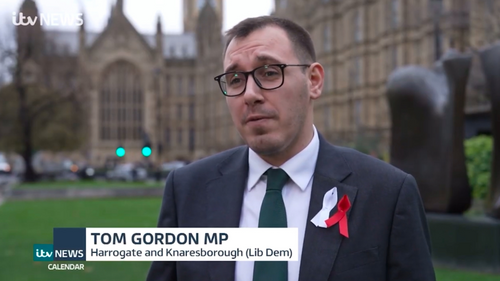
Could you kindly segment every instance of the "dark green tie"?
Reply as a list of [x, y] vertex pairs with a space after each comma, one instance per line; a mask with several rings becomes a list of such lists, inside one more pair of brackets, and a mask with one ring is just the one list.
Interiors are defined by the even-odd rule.
[[[265, 196], [262, 203], [259, 219], [259, 227], [287, 227], [287, 222], [286, 211], [282, 196], [282, 189], [289, 178], [285, 171], [272, 168], [266, 171], [267, 177], [267, 187]], [[287, 261], [255, 261], [254, 266], [254, 270], [253, 281], [287, 281], [288, 279]]]

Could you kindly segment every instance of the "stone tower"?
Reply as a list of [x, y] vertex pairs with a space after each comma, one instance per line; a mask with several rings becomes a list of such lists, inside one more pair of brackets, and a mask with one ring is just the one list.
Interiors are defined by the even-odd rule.
[[[43, 50], [43, 33], [42, 29], [40, 25], [40, 20], [37, 20], [34, 25], [20, 25], [16, 26], [18, 52], [20, 59], [24, 60], [31, 59], [38, 60]], [[24, 0], [18, 12], [23, 14], [23, 16], [33, 18], [39, 17], [38, 10], [36, 3], [32, 0]], [[16, 21], [18, 21], [19, 15], [16, 15]]]
[[195, 32], [197, 20], [199, 13], [207, 2], [214, 8], [218, 16], [220, 22], [222, 23], [223, 17], [223, 0], [183, 0], [183, 11], [184, 32]]

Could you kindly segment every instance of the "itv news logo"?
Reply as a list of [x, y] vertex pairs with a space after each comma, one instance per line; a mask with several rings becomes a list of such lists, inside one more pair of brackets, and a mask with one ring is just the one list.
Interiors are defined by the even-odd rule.
[[33, 261], [86, 261], [86, 228], [53, 228], [53, 244], [33, 244]]
[[34, 244], [33, 249], [33, 261], [58, 261], [69, 260], [82, 260], [84, 257], [84, 250], [54, 250], [52, 244]]
[[68, 13], [51, 13], [45, 14], [41, 13], [40, 17], [36, 16], [25, 16], [21, 11], [18, 15], [15, 11], [12, 14], [12, 24], [16, 26], [29, 26], [27, 25], [34, 26], [39, 19], [40, 21], [40, 25], [43, 26], [80, 26], [84, 24], [83, 17], [83, 13], [70, 14]]
[[33, 249], [33, 260], [36, 261], [52, 261], [54, 260], [53, 253], [53, 245], [51, 244], [34, 244]]

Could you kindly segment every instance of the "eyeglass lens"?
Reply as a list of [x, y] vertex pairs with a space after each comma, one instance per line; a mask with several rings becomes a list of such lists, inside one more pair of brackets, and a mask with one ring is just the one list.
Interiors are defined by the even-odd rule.
[[[265, 65], [254, 70], [253, 75], [255, 81], [261, 88], [266, 89], [273, 89], [280, 86], [283, 81], [283, 71], [281, 67], [277, 66], [271, 66]], [[241, 72], [231, 72], [221, 77], [220, 84], [222, 89], [228, 96], [237, 95], [241, 94], [245, 89], [246, 84], [248, 77], [245, 73]]]

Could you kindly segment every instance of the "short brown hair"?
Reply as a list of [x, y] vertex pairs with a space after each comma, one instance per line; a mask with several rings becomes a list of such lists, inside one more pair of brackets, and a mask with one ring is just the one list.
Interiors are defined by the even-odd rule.
[[308, 32], [302, 27], [296, 23], [290, 20], [271, 16], [259, 16], [261, 17], [249, 18], [242, 21], [226, 32], [226, 43], [223, 54], [225, 56], [228, 46], [233, 39], [244, 38], [251, 34], [252, 32], [265, 27], [274, 25], [284, 30], [289, 38], [292, 47], [301, 63], [312, 63], [316, 61], [316, 56], [314, 46], [311, 38]]

